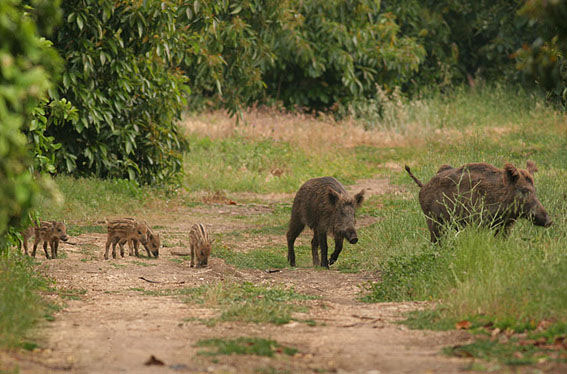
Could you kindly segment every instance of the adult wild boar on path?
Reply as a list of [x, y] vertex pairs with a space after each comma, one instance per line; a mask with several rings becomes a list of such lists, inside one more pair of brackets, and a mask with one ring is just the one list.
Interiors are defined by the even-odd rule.
[[454, 168], [448, 165], [442, 165], [435, 176], [425, 185], [414, 176], [406, 164], [405, 169], [421, 189], [419, 193], [419, 202], [426, 217], [432, 243], [438, 242], [444, 225], [452, 220], [460, 226], [475, 221], [493, 228], [506, 235], [518, 218], [527, 218], [538, 226], [550, 227], [552, 221], [536, 195], [533, 176], [537, 169], [534, 161], [527, 161], [526, 170], [517, 169], [514, 165], [507, 163], [500, 169], [485, 163], [472, 163], [464, 165], [459, 168]]
[[[364, 190], [362, 190], [353, 197], [349, 196], [344, 188], [334, 177], [322, 177], [309, 180], [300, 187], [294, 199], [289, 227], [286, 235], [288, 247], [288, 260], [291, 266], [295, 266], [295, 259], [294, 242], [306, 225], [312, 229], [314, 234], [311, 242], [312, 246], [312, 257], [314, 266], [320, 265], [327, 268], [336, 261], [343, 247], [343, 239], [347, 239], [352, 244], [357, 243], [358, 239], [355, 227], [355, 211], [362, 203], [364, 199]], [[328, 262], [327, 233], [332, 233], [335, 243], [335, 249]], [[321, 258], [319, 263], [318, 246], [321, 250]]]

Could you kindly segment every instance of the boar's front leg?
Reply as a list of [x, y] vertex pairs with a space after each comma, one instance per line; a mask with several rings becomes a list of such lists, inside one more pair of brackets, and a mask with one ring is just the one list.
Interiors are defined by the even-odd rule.
[[35, 258], [36, 254], [37, 247], [39, 243], [39, 237], [38, 237], [36, 238], [35, 238], [33, 247], [31, 255]]
[[51, 241], [50, 245], [51, 247], [51, 253], [52, 259], [53, 259], [57, 258], [57, 254], [58, 248], [59, 240], [55, 239], [56, 240]]
[[319, 256], [318, 251], [319, 244], [318, 239], [318, 237], [316, 233], [315, 232], [311, 242], [312, 248], [312, 256], [313, 266], [319, 266], [320, 264]]
[[324, 232], [319, 232], [315, 235], [318, 235], [318, 240], [321, 251], [321, 266], [327, 268], [329, 268], [328, 257], [327, 234], [327, 233], [323, 231]]
[[343, 248], [343, 243], [344, 239], [342, 235], [335, 235], [334, 239], [335, 243], [335, 249], [331, 256], [329, 264], [331, 265], [335, 263], [339, 256]]
[[43, 248], [47, 259], [51, 259], [50, 258], [47, 248], [48, 246], [48, 242], [46, 239], [43, 243]]

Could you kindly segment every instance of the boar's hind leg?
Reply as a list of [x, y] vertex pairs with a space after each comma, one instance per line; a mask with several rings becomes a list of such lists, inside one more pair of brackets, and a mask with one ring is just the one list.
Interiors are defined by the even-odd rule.
[[294, 243], [296, 239], [300, 234], [303, 230], [305, 226], [301, 221], [292, 217], [287, 234], [286, 233], [288, 248], [288, 254], [287, 259], [291, 266], [295, 266], [295, 260]]
[[344, 238], [340, 235], [336, 235], [334, 239], [335, 243], [335, 249], [331, 256], [329, 264], [331, 265], [335, 263], [338, 258], [340, 253], [341, 253], [343, 246], [343, 242]]
[[318, 248], [319, 244], [318, 240], [318, 236], [314, 233], [314, 235], [311, 242], [312, 250], [312, 256], [313, 266], [319, 266], [320, 264], [320, 262], [318, 252]]
[[118, 244], [119, 240], [118, 238], [117, 238], [112, 241], [112, 256], [115, 260], [117, 255], [116, 252], [116, 245]]

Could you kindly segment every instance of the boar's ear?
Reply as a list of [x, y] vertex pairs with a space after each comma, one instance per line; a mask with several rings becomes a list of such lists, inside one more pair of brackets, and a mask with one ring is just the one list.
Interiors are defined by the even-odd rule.
[[526, 164], [526, 169], [527, 169], [529, 173], [533, 175], [534, 173], [538, 171], [538, 169], [534, 161], [530, 160], [528, 160]]
[[360, 207], [364, 200], [364, 197], [365, 191], [363, 188], [361, 191], [354, 196], [356, 207], [356, 208]]
[[339, 194], [333, 189], [332, 188], [328, 188], [328, 198], [331, 204], [334, 205], [335, 205], [340, 198]]
[[504, 166], [505, 176], [505, 181], [503, 182], [516, 183], [518, 179], [520, 176], [519, 172], [515, 166], [510, 163], [506, 163]]

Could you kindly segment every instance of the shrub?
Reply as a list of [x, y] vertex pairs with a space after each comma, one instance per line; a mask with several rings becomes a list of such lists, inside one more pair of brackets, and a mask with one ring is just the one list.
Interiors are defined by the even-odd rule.
[[[3, 17], [0, 26], [0, 96], [0, 181], [0, 251], [8, 245], [7, 233], [10, 228], [17, 227], [27, 217], [39, 188], [28, 168], [31, 162], [26, 146], [26, 140], [20, 130], [31, 120], [33, 111], [50, 87], [50, 74], [57, 63], [58, 59], [45, 40], [40, 39], [32, 15], [42, 15], [36, 12], [25, 14], [24, 9], [26, 3], [19, 0], [8, 0], [0, 3], [0, 13]], [[57, 8], [57, 2], [33, 1], [45, 11], [46, 19]]]
[[63, 2], [64, 23], [56, 31], [54, 45], [65, 60], [65, 68], [57, 95], [66, 99], [78, 110], [75, 115], [70, 108], [61, 108], [63, 114], [55, 115], [56, 107], [50, 106], [45, 134], [62, 145], [55, 155], [57, 170], [76, 174], [135, 179], [141, 182], [155, 184], [174, 180], [181, 172], [182, 154], [185, 145], [175, 123], [185, 105], [186, 79], [177, 66], [183, 58], [183, 35], [175, 26], [177, 6], [173, 1], [116, 2], [109, 0], [72, 0]]

